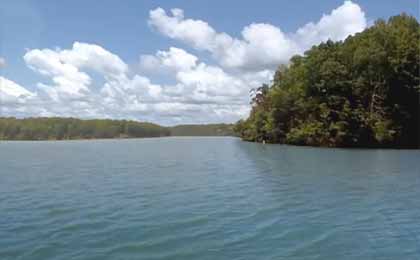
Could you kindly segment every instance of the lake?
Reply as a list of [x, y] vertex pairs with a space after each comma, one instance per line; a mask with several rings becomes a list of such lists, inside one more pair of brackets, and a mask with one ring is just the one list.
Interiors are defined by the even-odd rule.
[[248, 143], [235, 138], [225, 137], [173, 137], [154, 139], [73, 141], [0, 142], [0, 259], [182, 259], [230, 260], [235, 259], [413, 259], [420, 260], [420, 150], [383, 150], [329, 149]]

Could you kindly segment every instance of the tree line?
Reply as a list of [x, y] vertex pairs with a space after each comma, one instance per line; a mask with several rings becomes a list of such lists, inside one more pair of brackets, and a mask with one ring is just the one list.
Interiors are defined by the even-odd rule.
[[235, 134], [233, 130], [233, 125], [231, 124], [206, 124], [198, 125], [191, 124], [187, 125], [179, 125], [171, 127], [170, 130], [172, 136], [232, 136]]
[[234, 136], [233, 124], [217, 124], [195, 125], [179, 125], [170, 127], [166, 127], [155, 124], [126, 120], [118, 120], [100, 119], [84, 120], [73, 118], [50, 117], [26, 118], [19, 119], [12, 117], [0, 117], [0, 140], [61, 140], [84, 139], [129, 138], [157, 137], [174, 136]]
[[416, 148], [420, 147], [420, 27], [416, 18], [402, 14], [391, 18], [387, 21], [379, 20], [364, 31], [339, 42], [328, 41], [312, 47], [301, 56], [293, 56], [288, 66], [279, 66], [270, 85], [264, 85], [252, 91], [252, 109], [248, 118], [237, 122], [234, 129], [243, 139], [249, 141], [336, 147], [387, 147]]
[[22, 119], [10, 118], [0, 118], [0, 140], [57, 140], [80, 139], [113, 138], [134, 138], [170, 136], [170, 131], [166, 128], [155, 124], [124, 120], [114, 120], [102, 119], [84, 120], [72, 118], [26, 118]]

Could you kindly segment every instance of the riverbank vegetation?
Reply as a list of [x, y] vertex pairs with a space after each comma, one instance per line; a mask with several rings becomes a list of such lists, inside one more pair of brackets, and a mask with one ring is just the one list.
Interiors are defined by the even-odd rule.
[[253, 90], [252, 110], [248, 119], [239, 121], [235, 126], [235, 130], [244, 140], [260, 142], [282, 143], [300, 145], [339, 147], [391, 147], [412, 148], [420, 146], [420, 103], [419, 99], [420, 93], [420, 26], [415, 18], [404, 14], [390, 18], [388, 21], [379, 20], [372, 26], [364, 31], [348, 38], [342, 42], [329, 41], [313, 47], [302, 56], [296, 56], [291, 59], [289, 65], [279, 67], [271, 84]]
[[27, 118], [23, 119], [9, 118], [0, 118], [0, 140], [56, 140], [79, 139], [114, 138], [132, 138], [153, 137], [170, 136], [170, 130], [155, 124], [124, 120], [110, 120], [104, 119], [84, 120], [72, 118], [57, 118]]
[[116, 120], [100, 119], [84, 120], [72, 118], [67, 118], [54, 117], [50, 118], [25, 118], [21, 119], [13, 118], [0, 118], [0, 140], [62, 140], [85, 139], [128, 138], [158, 137], [173, 136], [229, 136], [233, 135], [233, 124], [227, 124], [186, 125], [181, 125], [170, 127], [165, 127], [156, 124], [125, 120]]
[[233, 126], [232, 124], [208, 124], [196, 125], [190, 124], [188, 125], [178, 125], [170, 128], [171, 135], [174, 136], [232, 136], [234, 135]]

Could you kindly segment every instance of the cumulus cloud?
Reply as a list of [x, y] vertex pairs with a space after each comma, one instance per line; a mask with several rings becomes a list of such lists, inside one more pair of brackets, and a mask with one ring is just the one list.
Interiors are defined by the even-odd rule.
[[155, 71], [170, 70], [171, 72], [175, 71], [192, 69], [190, 68], [195, 67], [198, 60], [198, 58], [182, 49], [177, 48], [173, 47], [170, 47], [169, 51], [159, 51], [154, 55], [142, 55], [140, 58], [140, 66], [144, 69], [148, 71]]
[[367, 23], [364, 13], [358, 5], [350, 1], [345, 1], [343, 5], [334, 10], [329, 14], [324, 16], [316, 23], [308, 23], [293, 33], [286, 34], [279, 28], [273, 25], [262, 23], [253, 23], [242, 30], [242, 39], [237, 39], [223, 32], [217, 32], [205, 21], [185, 18], [183, 10], [179, 9], [171, 9], [169, 15], [164, 9], [160, 8], [150, 11], [149, 18], [149, 24], [156, 30], [170, 38], [182, 41], [196, 49], [209, 51], [220, 64], [225, 67], [246, 70], [261, 70], [269, 68], [273, 69], [280, 64], [285, 63], [294, 55], [302, 52], [313, 45], [329, 39], [334, 40], [342, 40], [348, 36], [361, 31], [365, 28]]
[[0, 116], [6, 115], [15, 116], [21, 116], [34, 115], [37, 111], [36, 101], [37, 97], [35, 93], [32, 92], [21, 86], [15, 82], [4, 77], [0, 76]]
[[182, 40], [198, 49], [211, 50], [217, 47], [216, 45], [218, 41], [222, 42], [224, 40], [231, 41], [231, 37], [226, 34], [218, 33], [210, 26], [205, 22], [200, 20], [184, 19], [184, 14], [183, 10], [177, 8], [171, 9], [171, 15], [167, 15], [166, 11], [162, 8], [158, 8], [150, 11], [150, 15], [149, 24], [165, 35], [169, 36], [170, 38]]
[[[24, 60], [29, 68], [46, 77], [50, 82], [41, 82], [37, 84], [39, 93], [40, 103], [48, 107], [48, 110], [57, 115], [93, 117], [131, 117], [123, 110], [131, 106], [127, 111], [133, 111], [131, 104], [139, 104], [148, 100], [157, 99], [160, 93], [160, 86], [152, 84], [149, 79], [138, 75], [128, 77], [128, 65], [116, 55], [98, 45], [85, 43], [75, 42], [71, 49], [41, 49], [29, 50], [24, 56]], [[94, 80], [89, 73], [93, 71], [103, 78], [105, 82], [101, 85]]]
[[8, 79], [1, 76], [0, 77], [0, 93], [1, 101], [4, 102], [17, 102], [17, 103], [21, 102], [26, 99], [35, 96], [34, 94], [18, 84]]
[[[163, 85], [153, 83], [151, 79], [143, 75], [137, 74], [131, 75], [127, 64], [116, 55], [98, 45], [85, 43], [75, 42], [70, 49], [36, 49], [28, 50], [24, 56], [24, 60], [29, 68], [43, 76], [46, 80], [36, 83], [37, 88], [35, 92], [31, 92], [8, 79], [2, 78], [3, 91], [1, 92], [4, 100], [7, 94], [7, 102], [14, 102], [19, 105], [1, 112], [9, 114], [22, 114], [23, 110], [36, 116], [63, 116], [127, 118], [170, 124], [185, 122], [231, 122], [246, 114], [248, 110], [248, 104], [247, 94], [253, 83], [249, 83], [240, 77], [229, 73], [217, 66], [211, 66], [199, 61], [198, 57], [182, 49], [172, 47], [165, 51], [158, 51], [153, 55], [141, 55], [142, 64], [152, 70], [166, 70], [173, 74], [174, 83]], [[96, 72], [96, 77], [91, 76], [92, 71]], [[97, 81], [97, 76], [102, 76], [102, 80]]]
[[33, 49], [29, 51], [24, 55], [24, 59], [27, 65], [33, 70], [41, 74], [50, 78], [53, 84], [38, 83], [38, 87], [43, 89], [53, 100], [66, 99], [82, 99], [88, 95], [90, 91], [89, 87], [92, 82], [91, 77], [82, 69], [90, 69], [99, 73], [104, 76], [107, 80], [114, 80], [125, 75], [129, 67], [116, 55], [97, 45], [75, 42], [70, 50]]
[[218, 103], [239, 100], [246, 102], [246, 98], [250, 88], [255, 87], [265, 81], [272, 75], [268, 70], [242, 74], [237, 74], [225, 71], [223, 68], [198, 61], [198, 57], [191, 54], [182, 49], [172, 47], [167, 51], [159, 51], [154, 55], [145, 55], [141, 57], [142, 66], [154, 71], [159, 70], [168, 70], [172, 72], [176, 80], [176, 86], [167, 86], [163, 92], [173, 96], [183, 96], [185, 103], [188, 99], [192, 102], [205, 102]]
[[90, 76], [84, 72], [80, 71], [78, 67], [70, 63], [65, 63], [61, 57], [61, 51], [56, 51], [48, 49], [41, 50], [36, 49], [28, 51], [24, 56], [24, 59], [27, 65], [33, 70], [51, 79], [53, 85], [48, 85], [44, 83], [38, 83], [38, 87], [43, 89], [53, 99], [57, 101], [60, 99], [75, 98], [81, 98], [89, 92], [89, 86], [91, 82]]
[[301, 49], [304, 50], [312, 46], [328, 39], [335, 40], [343, 40], [347, 37], [363, 30], [367, 27], [367, 20], [364, 13], [360, 7], [360, 6], [350, 1], [345, 1], [343, 5], [335, 9], [328, 15], [324, 14], [317, 24], [311, 22], [298, 29], [294, 36], [294, 40], [299, 43]]
[[75, 42], [72, 49], [60, 51], [60, 58], [63, 63], [71, 64], [76, 67], [83, 69], [84, 68], [89, 68], [98, 72], [107, 77], [115, 78], [123, 74], [127, 73], [128, 69], [127, 64], [122, 61], [118, 56], [114, 54], [100, 46], [93, 44], [89, 44], [85, 43]]
[[[69, 49], [36, 49], [28, 50], [23, 57], [26, 64], [33, 71], [43, 76], [42, 80], [35, 84], [36, 88], [29, 90], [6, 78], [0, 77], [1, 115], [62, 116], [109, 118], [124, 118], [168, 124], [187, 123], [232, 122], [247, 115], [249, 111], [249, 90], [271, 80], [275, 69], [278, 65], [287, 63], [291, 56], [301, 53], [313, 45], [329, 39], [341, 40], [364, 29], [367, 25], [365, 15], [358, 5], [350, 1], [345, 2], [328, 14], [324, 14], [319, 21], [307, 23], [294, 32], [285, 32], [279, 27], [265, 23], [254, 23], [242, 28], [240, 39], [222, 32], [218, 32], [205, 21], [186, 18], [182, 9], [173, 9], [168, 12], [161, 8], [150, 10], [149, 25], [157, 31], [168, 37], [185, 43], [198, 52], [209, 52], [216, 62], [209, 63], [203, 62], [198, 56], [176, 47], [157, 51], [153, 54], [140, 55], [140, 72], [132, 68], [117, 55], [99, 45], [79, 42], [75, 42]], [[169, 75], [170, 82], [164, 84], [154, 81], [156, 73]], [[5, 65], [4, 59], [0, 58], [0, 67]]]

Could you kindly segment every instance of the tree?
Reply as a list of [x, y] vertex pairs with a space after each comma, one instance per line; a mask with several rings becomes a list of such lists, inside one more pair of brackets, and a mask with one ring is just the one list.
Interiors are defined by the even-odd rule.
[[415, 18], [403, 14], [391, 18], [387, 21], [379, 20], [371, 27], [362, 32], [348, 38], [342, 42], [329, 41], [313, 47], [302, 56], [294, 56], [287, 67], [283, 66], [279, 67], [270, 86], [265, 85], [253, 91], [252, 108], [249, 118], [237, 123], [238, 134], [248, 141], [267, 141], [303, 145], [357, 147], [420, 147], [420, 141], [420, 100], [420, 54], [420, 26]]

